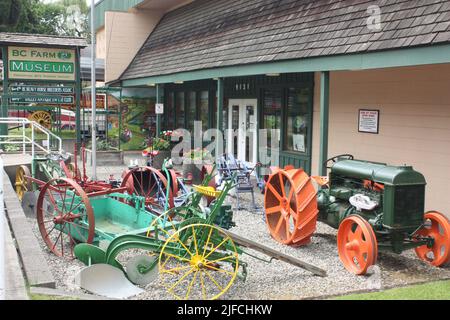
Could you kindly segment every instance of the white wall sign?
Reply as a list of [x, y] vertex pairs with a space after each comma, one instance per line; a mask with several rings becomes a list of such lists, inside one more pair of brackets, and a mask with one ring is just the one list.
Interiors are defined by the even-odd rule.
[[374, 110], [362, 109], [360, 110], [359, 111], [359, 132], [377, 134], [379, 133], [379, 121], [380, 111], [378, 110]]
[[155, 113], [158, 114], [164, 114], [164, 104], [156, 104], [155, 107]]
[[293, 137], [293, 143], [294, 151], [303, 152], [303, 153], [306, 152], [305, 140], [305, 136], [301, 134], [294, 134]]

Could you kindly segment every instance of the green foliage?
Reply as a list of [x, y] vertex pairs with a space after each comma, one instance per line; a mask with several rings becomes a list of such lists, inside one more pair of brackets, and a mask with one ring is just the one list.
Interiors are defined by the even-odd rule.
[[[96, 147], [97, 151], [104, 151], [117, 150], [108, 140], [102, 139], [97, 138], [96, 142], [97, 140]], [[92, 149], [92, 142], [89, 142], [88, 146], [87, 147], [88, 149]]]
[[211, 160], [212, 158], [212, 156], [210, 152], [206, 149], [193, 149], [195, 150], [191, 150], [183, 155], [183, 156], [185, 159], [196, 160]]
[[163, 151], [167, 151], [172, 149], [173, 143], [171, 140], [172, 139], [173, 131], [163, 131], [160, 135], [159, 137], [153, 139], [153, 150]]
[[22, 148], [19, 145], [15, 144], [4, 144], [3, 146], [3, 150], [6, 152], [17, 152]]
[[84, 0], [59, 0], [55, 2], [45, 3], [39, 0], [0, 0], [0, 32], [13, 32], [39, 34], [45, 34], [65, 36], [69, 36], [88, 37], [89, 33], [89, 21], [88, 23], [89, 8]]

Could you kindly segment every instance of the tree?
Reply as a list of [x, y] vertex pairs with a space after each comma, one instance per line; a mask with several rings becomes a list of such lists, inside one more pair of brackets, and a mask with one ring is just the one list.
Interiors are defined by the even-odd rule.
[[19, 20], [20, 13], [22, 10], [22, 0], [2, 0], [0, 3], [0, 32], [4, 32], [9, 30], [15, 28]]
[[14, 32], [68, 36], [89, 37], [89, 21], [88, 23], [89, 9], [85, 0], [59, 0], [49, 3], [45, 3], [39, 0], [0, 0], [0, 32]]
[[60, 18], [59, 30], [60, 34], [87, 38], [89, 35], [89, 8], [85, 0], [59, 0], [55, 3], [63, 8]]

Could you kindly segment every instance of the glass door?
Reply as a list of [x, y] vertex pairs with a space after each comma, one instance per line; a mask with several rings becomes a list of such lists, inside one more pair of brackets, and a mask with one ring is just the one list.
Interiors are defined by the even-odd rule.
[[238, 160], [247, 162], [255, 165], [257, 161], [257, 127], [258, 129], [257, 120], [257, 99], [230, 99], [228, 108], [230, 117], [229, 115], [227, 142], [227, 152], [233, 155]]

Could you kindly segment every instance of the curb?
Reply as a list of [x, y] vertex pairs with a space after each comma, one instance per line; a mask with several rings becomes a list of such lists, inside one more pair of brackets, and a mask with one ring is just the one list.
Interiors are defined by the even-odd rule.
[[34, 287], [39, 287], [56, 288], [56, 283], [52, 275], [48, 264], [39, 245], [38, 240], [35, 236], [31, 227], [27, 220], [20, 203], [9, 179], [5, 171], [3, 183], [5, 210], [6, 216], [9, 223], [12, 235], [16, 242], [19, 255], [25, 274], [29, 286]]

